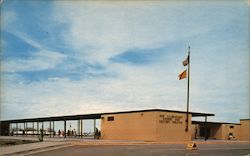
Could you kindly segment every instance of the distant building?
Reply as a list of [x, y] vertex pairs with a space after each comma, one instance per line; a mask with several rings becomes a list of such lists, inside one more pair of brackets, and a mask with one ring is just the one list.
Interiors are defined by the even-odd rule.
[[[241, 118], [240, 123], [233, 123], [213, 122], [206, 122], [208, 123], [198, 121], [194, 121], [192, 122], [192, 126], [194, 126], [195, 131], [193, 131], [192, 138], [203, 138], [205, 135], [205, 130], [206, 130], [207, 136], [208, 138], [213, 139], [217, 139], [226, 140], [230, 139], [235, 140], [250, 141], [250, 119], [242, 119]], [[205, 129], [205, 123], [207, 128], [208, 129]]]

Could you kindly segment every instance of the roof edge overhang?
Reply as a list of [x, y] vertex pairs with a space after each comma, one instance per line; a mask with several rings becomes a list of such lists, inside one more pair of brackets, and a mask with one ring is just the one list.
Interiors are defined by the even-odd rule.
[[192, 124], [206, 124], [204, 123], [209, 124], [213, 124], [217, 125], [224, 124], [237, 125], [242, 125], [239, 123], [235, 123], [221, 122], [211, 122], [197, 121], [192, 121]]
[[240, 121], [246, 121], [250, 120], [250, 119], [240, 119]]
[[[4, 120], [0, 122], [18, 123], [29, 122], [30, 122], [55, 121], [71, 120], [88, 119], [100, 119], [102, 115], [120, 114], [131, 113], [135, 113], [150, 112], [154, 111], [161, 112], [165, 112], [182, 113], [186, 113], [188, 112], [182, 111], [171, 110], [161, 109], [148, 109], [144, 110], [140, 110], [126, 111], [110, 112], [102, 113], [88, 114], [74, 115], [60, 116], [48, 117], [30, 118], [22, 119]], [[189, 112], [192, 116], [192, 117], [205, 116], [214, 116], [214, 114], [207, 113]]]

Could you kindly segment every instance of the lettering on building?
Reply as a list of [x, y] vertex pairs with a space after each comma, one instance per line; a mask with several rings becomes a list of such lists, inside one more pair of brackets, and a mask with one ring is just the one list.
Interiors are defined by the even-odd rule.
[[162, 123], [169, 123], [178, 124], [182, 124], [182, 116], [174, 115], [160, 115], [160, 119], [159, 122]]

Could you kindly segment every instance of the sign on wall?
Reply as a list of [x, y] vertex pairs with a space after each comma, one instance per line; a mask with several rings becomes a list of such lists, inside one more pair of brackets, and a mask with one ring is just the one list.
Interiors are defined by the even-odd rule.
[[162, 123], [169, 123], [178, 124], [182, 124], [182, 116], [174, 115], [160, 115], [160, 119], [159, 122]]

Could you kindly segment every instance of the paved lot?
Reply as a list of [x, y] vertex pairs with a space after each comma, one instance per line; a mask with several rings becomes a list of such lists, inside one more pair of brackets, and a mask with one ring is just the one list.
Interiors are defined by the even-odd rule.
[[78, 156], [78, 155], [85, 156], [188, 156], [186, 155], [194, 156], [192, 155], [199, 156], [250, 156], [250, 145], [247, 143], [243, 144], [198, 144], [198, 150], [193, 151], [191, 150], [186, 150], [184, 144], [166, 144], [156, 145], [158, 144], [150, 145], [134, 145], [104, 146], [80, 146], [78, 145], [59, 149], [50, 151], [33, 154], [35, 156]]

